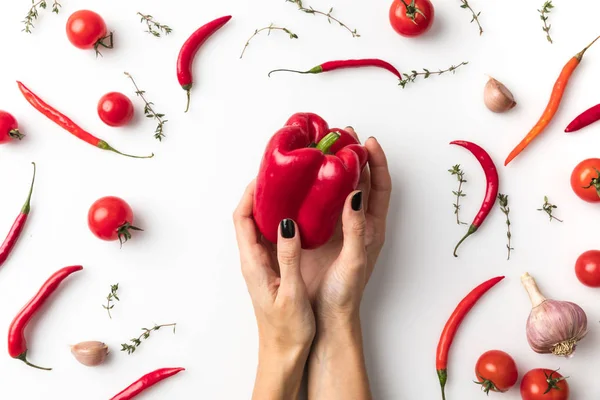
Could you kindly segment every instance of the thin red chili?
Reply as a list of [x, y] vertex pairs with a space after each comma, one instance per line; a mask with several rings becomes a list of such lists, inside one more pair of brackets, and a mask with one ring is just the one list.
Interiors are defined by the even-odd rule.
[[27, 88], [24, 84], [17, 80], [18, 87], [27, 101], [38, 111], [64, 129], [76, 137], [90, 144], [103, 150], [111, 151], [124, 156], [135, 158], [150, 158], [154, 156], [154, 154], [147, 156], [136, 156], [122, 153], [111, 146], [105, 141], [98, 138], [81, 128], [66, 116], [46, 103], [34, 93]]
[[199, 49], [206, 40], [229, 21], [233, 16], [224, 16], [208, 23], [196, 30], [186, 41], [183, 45], [180, 51], [177, 62], [177, 77], [180, 84], [187, 93], [187, 103], [186, 112], [189, 110], [191, 90], [193, 85], [193, 80], [192, 65], [196, 54]]
[[497, 170], [493, 161], [487, 152], [479, 146], [471, 142], [465, 141], [454, 141], [449, 144], [457, 145], [467, 149], [478, 159], [484, 171], [486, 178], [486, 191], [483, 202], [471, 225], [468, 230], [467, 234], [459, 241], [454, 250], [454, 256], [457, 257], [457, 250], [464, 240], [477, 231], [484, 221], [494, 206], [497, 198], [499, 186], [499, 179]]
[[23, 230], [30, 212], [30, 205], [36, 174], [36, 167], [35, 163], [32, 163], [34, 168], [33, 175], [28, 196], [18, 216], [15, 220], [7, 236], [0, 247], [0, 267], [5, 262], [13, 249]]
[[27, 343], [25, 335], [25, 329], [32, 318], [65, 279], [73, 273], [82, 270], [83, 266], [70, 266], [62, 269], [54, 273], [44, 284], [37, 293], [23, 308], [17, 315], [12, 322], [9, 328], [8, 337], [8, 352], [11, 357], [23, 361], [29, 366], [44, 370], [51, 370], [51, 368], [44, 368], [30, 363], [27, 359]]
[[347, 68], [372, 67], [376, 67], [384, 69], [394, 74], [400, 81], [402, 78], [401, 74], [394, 66], [387, 62], [379, 59], [358, 59], [356, 60], [342, 60], [326, 62], [316, 66], [306, 71], [302, 71], [286, 69], [276, 69], [268, 73], [269, 78], [273, 72], [292, 72], [302, 74], [316, 74]]
[[600, 103], [590, 108], [582, 113], [578, 116], [569, 124], [565, 130], [567, 133], [576, 131], [581, 129], [599, 120], [600, 120]]
[[121, 392], [110, 399], [111, 400], [128, 400], [133, 398], [146, 389], [156, 384], [161, 381], [170, 377], [186, 369], [182, 368], [162, 368], [145, 375], [125, 389]]
[[442, 399], [445, 400], [445, 387], [448, 376], [447, 372], [448, 356], [449, 351], [457, 331], [465, 317], [483, 295], [498, 283], [504, 279], [504, 276], [499, 276], [483, 283], [471, 291], [458, 305], [447, 322], [442, 332], [438, 345], [436, 355], [436, 369], [442, 392]]

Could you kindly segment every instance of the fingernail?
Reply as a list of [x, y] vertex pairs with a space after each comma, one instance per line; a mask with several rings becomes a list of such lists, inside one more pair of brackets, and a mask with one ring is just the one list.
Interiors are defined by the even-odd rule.
[[351, 202], [351, 206], [354, 211], [358, 211], [361, 209], [362, 205], [362, 191], [359, 191], [353, 196]]
[[372, 139], [376, 141], [378, 140], [373, 136], [371, 136], [366, 140]]
[[355, 129], [351, 126], [347, 126], [346, 129], [350, 129], [354, 130]]
[[281, 221], [281, 233], [283, 238], [289, 239], [294, 238], [295, 234], [295, 226], [294, 222], [290, 219], [285, 219]]

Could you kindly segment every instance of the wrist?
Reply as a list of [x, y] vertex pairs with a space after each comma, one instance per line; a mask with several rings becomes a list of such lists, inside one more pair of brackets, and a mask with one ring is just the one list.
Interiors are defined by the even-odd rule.
[[261, 345], [259, 349], [259, 356], [255, 390], [253, 399], [268, 400], [285, 400], [297, 397], [299, 392], [305, 367], [309, 352], [308, 348], [300, 347], [292, 349], [283, 349], [274, 347], [270, 347]]

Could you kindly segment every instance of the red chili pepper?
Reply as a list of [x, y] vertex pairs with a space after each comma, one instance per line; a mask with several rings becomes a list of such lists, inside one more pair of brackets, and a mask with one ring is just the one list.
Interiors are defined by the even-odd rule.
[[599, 120], [600, 120], [600, 103], [590, 108], [582, 113], [578, 116], [569, 124], [565, 130], [567, 133], [576, 131], [581, 129]]
[[8, 352], [11, 357], [22, 361], [29, 366], [44, 370], [51, 370], [51, 368], [43, 368], [30, 363], [26, 358], [28, 349], [25, 334], [25, 330], [28, 324], [37, 311], [41, 308], [46, 301], [57, 289], [61, 282], [73, 273], [82, 270], [83, 266], [70, 266], [62, 269], [54, 273], [44, 284], [37, 293], [23, 308], [14, 319], [9, 327], [8, 338]]
[[327, 242], [333, 234], [346, 198], [358, 185], [361, 173], [367, 161], [368, 155], [366, 148], [360, 145], [356, 139], [344, 130], [329, 128], [327, 123], [318, 115], [310, 113], [300, 113], [294, 115], [286, 122], [285, 126], [273, 135], [266, 148], [257, 177], [253, 215], [260, 231], [268, 241], [276, 243], [279, 223], [284, 219], [291, 218], [298, 224], [303, 248], [316, 248]]
[[154, 156], [154, 154], [147, 156], [136, 156], [122, 153], [111, 146], [105, 141], [94, 136], [80, 127], [66, 116], [46, 103], [19, 81], [17, 81], [18, 86], [27, 101], [38, 111], [64, 129], [76, 137], [90, 144], [103, 150], [111, 151], [128, 157], [137, 158], [150, 158]]
[[356, 60], [343, 60], [326, 62], [316, 66], [311, 69], [306, 71], [302, 71], [286, 69], [276, 69], [268, 73], [269, 78], [273, 72], [278, 72], [282, 71], [287, 72], [291, 72], [303, 74], [317, 74], [345, 68], [370, 67], [376, 67], [384, 69], [395, 75], [398, 79], [402, 80], [401, 74], [394, 66], [387, 62], [379, 59], [360, 59]]
[[454, 141], [449, 144], [458, 145], [467, 149], [478, 159], [486, 175], [486, 191], [483, 202], [479, 211], [476, 215], [466, 235], [459, 241], [454, 250], [454, 256], [457, 257], [457, 252], [458, 248], [466, 238], [475, 233], [482, 224], [494, 206], [498, 195], [499, 183], [498, 173], [493, 161], [487, 152], [479, 146], [473, 143], [466, 141]]
[[191, 90], [193, 85], [192, 65], [196, 54], [199, 49], [206, 40], [229, 21], [233, 16], [224, 16], [208, 23], [197, 30], [186, 40], [180, 51], [177, 62], [177, 77], [180, 84], [187, 93], [187, 103], [186, 112], [189, 110]]
[[121, 392], [110, 399], [111, 400], [128, 400], [133, 398], [146, 389], [156, 384], [161, 381], [170, 377], [186, 369], [182, 368], [162, 368], [145, 375], [125, 389]]
[[21, 234], [27, 221], [30, 210], [30, 203], [34, 185], [36, 172], [36, 167], [35, 163], [32, 163], [34, 168], [33, 176], [30, 187], [29, 193], [25, 203], [22, 208], [20, 213], [14, 222], [6, 238], [0, 247], [0, 265], [1, 267], [10, 254]]
[[458, 329], [465, 317], [483, 295], [498, 283], [504, 279], [504, 276], [499, 276], [483, 283], [471, 291], [458, 305], [447, 322], [443, 330], [438, 344], [436, 356], [436, 368], [438, 377], [441, 387], [442, 395], [442, 399], [445, 400], [445, 387], [448, 377], [447, 373], [448, 355], [451, 346]]

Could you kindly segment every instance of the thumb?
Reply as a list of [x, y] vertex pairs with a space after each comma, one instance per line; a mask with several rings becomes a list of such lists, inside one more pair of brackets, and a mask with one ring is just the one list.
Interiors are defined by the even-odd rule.
[[343, 247], [341, 253], [342, 258], [349, 263], [361, 265], [365, 263], [366, 259], [365, 234], [366, 232], [366, 220], [363, 208], [363, 195], [362, 191], [354, 191], [347, 197], [344, 208], [342, 217], [343, 235]]
[[299, 233], [297, 231], [295, 222], [290, 219], [285, 219], [280, 222], [277, 247], [277, 258], [280, 266], [281, 284], [283, 286], [296, 283], [302, 280], [300, 269], [300, 264], [301, 242]]

